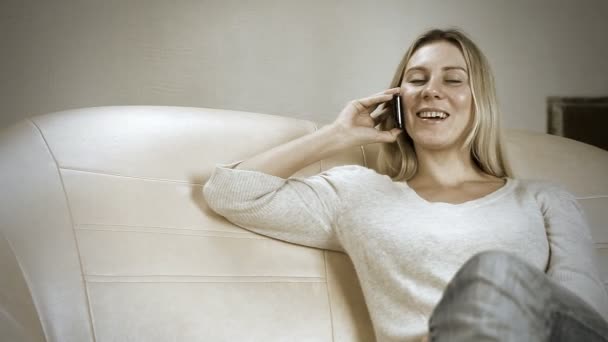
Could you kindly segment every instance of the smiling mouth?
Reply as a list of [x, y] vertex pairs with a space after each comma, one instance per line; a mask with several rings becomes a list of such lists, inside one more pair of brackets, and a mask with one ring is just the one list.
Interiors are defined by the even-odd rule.
[[416, 113], [416, 116], [424, 121], [435, 121], [437, 122], [442, 121], [446, 119], [450, 116], [448, 113], [441, 111], [421, 111]]

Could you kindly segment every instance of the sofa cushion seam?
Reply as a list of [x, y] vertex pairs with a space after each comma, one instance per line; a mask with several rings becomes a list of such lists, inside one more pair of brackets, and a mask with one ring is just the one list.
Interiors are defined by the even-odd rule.
[[34, 121], [28, 118], [28, 119], [36, 128], [44, 142], [47, 149], [52, 158], [57, 170], [59, 179], [61, 184], [62, 191], [64, 195], [69, 216], [72, 234], [77, 252], [79, 265], [81, 274], [80, 276], [85, 294], [86, 298], [89, 318], [89, 326], [92, 338], [94, 342], [96, 341], [96, 335], [94, 322], [90, 297], [87, 284], [85, 278], [85, 274], [83, 266], [82, 257], [76, 233], [72, 210], [63, 179], [58, 162], [45, 137], [42, 131]]

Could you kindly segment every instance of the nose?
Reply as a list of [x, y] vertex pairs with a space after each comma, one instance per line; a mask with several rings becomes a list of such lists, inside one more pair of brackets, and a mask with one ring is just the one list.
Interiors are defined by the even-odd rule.
[[431, 79], [427, 83], [422, 90], [421, 96], [422, 94], [423, 99], [441, 99], [443, 96], [443, 94], [439, 84], [435, 81]]

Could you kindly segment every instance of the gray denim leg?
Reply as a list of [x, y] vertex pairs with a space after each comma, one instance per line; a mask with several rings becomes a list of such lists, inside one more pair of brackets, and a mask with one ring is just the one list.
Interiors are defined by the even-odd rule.
[[[607, 331], [606, 324], [593, 309], [571, 292], [553, 282], [541, 271], [531, 266], [521, 259], [509, 253], [496, 251], [488, 251], [476, 255], [464, 264], [448, 285], [429, 322], [430, 341], [567, 341], [566, 335], [573, 334], [579, 339], [584, 336], [591, 338], [584, 341], [607, 341], [600, 336]], [[584, 317], [585, 321], [581, 321], [579, 317]], [[591, 326], [586, 323], [591, 321]]]

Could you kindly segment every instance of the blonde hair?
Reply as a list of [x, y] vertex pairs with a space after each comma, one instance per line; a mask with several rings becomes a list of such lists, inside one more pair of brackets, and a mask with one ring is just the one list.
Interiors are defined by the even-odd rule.
[[[408, 49], [397, 69], [389, 88], [400, 87], [405, 69], [410, 58], [421, 47], [432, 42], [446, 41], [458, 47], [462, 53], [466, 62], [474, 107], [472, 128], [465, 140], [464, 147], [470, 150], [473, 161], [484, 173], [498, 177], [511, 177], [512, 173], [508, 164], [503, 150], [502, 133], [500, 127], [500, 121], [493, 76], [488, 61], [479, 48], [464, 33], [457, 29], [432, 29], [419, 36]], [[418, 164], [412, 138], [404, 131], [394, 143], [381, 143], [378, 159], [378, 171], [389, 176], [396, 181], [411, 179], [416, 173]], [[388, 118], [378, 125], [380, 130], [389, 130], [396, 127], [392, 106], [387, 106]]]

